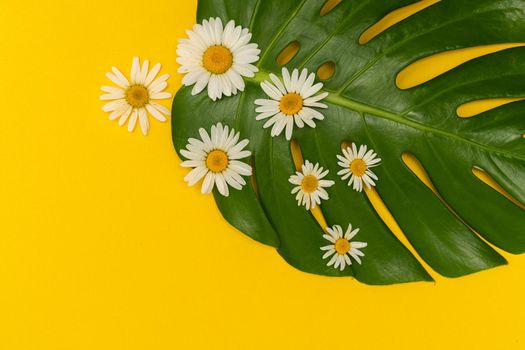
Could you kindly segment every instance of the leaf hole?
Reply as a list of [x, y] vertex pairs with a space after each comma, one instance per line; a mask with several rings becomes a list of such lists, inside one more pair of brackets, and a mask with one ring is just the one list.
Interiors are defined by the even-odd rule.
[[336, 63], [333, 61], [329, 61], [324, 63], [317, 69], [317, 75], [320, 80], [326, 81], [332, 78], [335, 72], [336, 67]]
[[380, 218], [402, 245], [404, 245], [425, 269], [428, 272], [433, 270], [424, 259], [420, 256], [418, 252], [410, 242], [396, 220], [391, 212], [384, 202], [379, 194], [374, 187], [370, 189], [365, 188], [365, 193], [369, 201], [376, 212]]
[[476, 100], [464, 103], [457, 108], [457, 113], [458, 117], [463, 118], [470, 118], [476, 116], [480, 114], [504, 105], [514, 102], [518, 101], [525, 100], [525, 98], [504, 98], [484, 99]]
[[484, 170], [476, 166], [472, 167], [472, 172], [479, 180], [483, 182], [490, 187], [498, 192], [519, 207], [525, 211], [525, 205], [519, 201], [515, 198], [509, 193], [493, 178]]
[[[302, 166], [304, 162], [301, 149], [299, 144], [296, 139], [292, 139], [290, 144], [290, 148], [294, 165], [297, 171], [301, 171]], [[323, 230], [326, 231], [327, 226], [328, 228], [327, 222], [320, 206], [316, 206], [316, 207], [310, 210], [310, 211], [314, 218]]]
[[436, 3], [440, 2], [440, 0], [423, 0], [395, 10], [391, 12], [384, 17], [376, 23], [370, 27], [362, 33], [359, 39], [359, 43], [363, 45], [367, 43], [380, 34], [396, 24]]
[[467, 62], [480, 57], [515, 47], [525, 46], [525, 43], [507, 43], [505, 44], [495, 44], [452, 50], [439, 53], [420, 59], [404, 68], [396, 77], [396, 84], [401, 89], [408, 89], [420, 85], [441, 75]]
[[294, 41], [290, 43], [289, 43], [279, 54], [276, 59], [276, 62], [281, 66], [283, 66], [290, 62], [297, 54], [300, 49], [300, 44], [298, 41]]
[[322, 17], [328, 14], [329, 13], [343, 1], [344, 0], [327, 0], [322, 7], [320, 11], [320, 16]]
[[440, 196], [436, 188], [432, 182], [426, 170], [418, 159], [413, 155], [409, 153], [405, 152], [402, 155], [402, 159], [404, 163], [414, 174], [417, 178], [437, 195]]
[[426, 170], [417, 157], [405, 151], [402, 155], [402, 159], [404, 163], [417, 178], [432, 191], [448, 210], [455, 216], [471, 231], [481, 238], [484, 242], [488, 243], [485, 238], [480, 235], [451, 207], [441, 195], [431, 180]]

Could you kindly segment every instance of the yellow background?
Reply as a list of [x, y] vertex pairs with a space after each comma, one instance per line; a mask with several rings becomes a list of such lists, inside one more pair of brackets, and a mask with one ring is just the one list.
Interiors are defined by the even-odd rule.
[[0, 98], [1, 102], [0, 151], [0, 349], [328, 349], [332, 348], [377, 349], [521, 349], [525, 347], [524, 257], [506, 255], [511, 265], [454, 280], [436, 277], [436, 282], [370, 288], [350, 279], [331, 279], [302, 273], [287, 265], [272, 249], [253, 242], [227, 224], [219, 215], [211, 196], [200, 196], [198, 188], [188, 188], [182, 180], [185, 174], [171, 144], [169, 123], [153, 121], [149, 136], [143, 137], [138, 129], [131, 135], [102, 113], [99, 87], [109, 83], [104, 74], [113, 64], [128, 72], [133, 55], [164, 63], [163, 72], [171, 72], [169, 91], [175, 92], [180, 84], [175, 57], [176, 42], [194, 22], [197, 0], [127, 1], [108, 0], [100, 1], [34, 1], [1, 0], [0, 5]]

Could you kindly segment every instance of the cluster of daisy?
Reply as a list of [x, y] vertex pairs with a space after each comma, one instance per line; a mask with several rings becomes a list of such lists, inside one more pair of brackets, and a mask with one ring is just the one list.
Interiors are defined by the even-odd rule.
[[[253, 78], [258, 71], [256, 64], [259, 60], [260, 49], [257, 44], [251, 42], [252, 35], [249, 30], [230, 21], [224, 26], [221, 18], [210, 18], [186, 31], [188, 38], [180, 40], [177, 50], [179, 67], [178, 72], [184, 75], [182, 82], [184, 86], [193, 86], [191, 93], [195, 96], [205, 90], [212, 101], [235, 95], [245, 89], [244, 78]], [[246, 139], [240, 139], [240, 132], [218, 122], [208, 130], [199, 128], [199, 139], [191, 137], [181, 153], [186, 159], [180, 165], [192, 169], [184, 179], [191, 186], [202, 180], [201, 193], [210, 193], [215, 187], [222, 196], [229, 196], [230, 187], [240, 191], [246, 184], [245, 177], [252, 176], [252, 168], [246, 161], [252, 154], [246, 148], [250, 142]], [[267, 98], [255, 100], [256, 121], [264, 121], [263, 128], [271, 128], [270, 135], [275, 138], [283, 133], [287, 140], [291, 140], [295, 128], [314, 127], [325, 117], [320, 111], [329, 107], [322, 102], [329, 94], [322, 91], [323, 83], [315, 83], [315, 73], [309, 73], [307, 69], [300, 70], [283, 68], [281, 78], [273, 74], [259, 85]], [[157, 76], [160, 70], [160, 64], [155, 65], [150, 71], [147, 59], [141, 66], [138, 58], [134, 58], [129, 81], [115, 66], [107, 75], [118, 87], [103, 86], [102, 100], [112, 100], [103, 107], [103, 111], [110, 112], [110, 120], [119, 119], [119, 124], [123, 125], [128, 121], [128, 131], [132, 131], [138, 121], [144, 135], [149, 131], [148, 113], [160, 121], [165, 121], [169, 111], [155, 100], [171, 98], [171, 94], [165, 92], [168, 75]], [[337, 155], [338, 165], [342, 168], [337, 174], [356, 191], [361, 192], [364, 187], [371, 188], [378, 179], [371, 168], [379, 165], [381, 160], [374, 151], [366, 146], [353, 143]], [[294, 186], [290, 192], [296, 196], [297, 203], [309, 211], [330, 198], [326, 189], [336, 184], [327, 178], [329, 172], [320, 165], [306, 160], [299, 170], [288, 179]], [[344, 234], [340, 225], [327, 228], [324, 236], [331, 244], [320, 248], [325, 252], [323, 259], [330, 258], [327, 265], [342, 270], [351, 264], [351, 258], [360, 264], [363, 254], [359, 249], [366, 247], [367, 243], [350, 241], [359, 232], [350, 225]]]
[[[230, 21], [224, 27], [220, 18], [211, 18], [187, 31], [188, 38], [180, 40], [177, 52], [179, 57], [177, 61], [181, 66], [178, 71], [184, 75], [182, 83], [187, 86], [192, 86], [192, 96], [207, 90], [208, 97], [213, 101], [234, 95], [245, 90], [244, 78], [252, 78], [258, 70], [254, 64], [259, 60], [260, 51], [257, 44], [250, 43], [251, 35], [248, 30]], [[328, 92], [322, 92], [323, 84], [315, 82], [315, 74], [304, 70], [282, 68], [281, 78], [273, 74], [269, 74], [269, 80], [261, 82], [260, 86], [267, 98], [255, 100], [256, 121], [265, 121], [262, 128], [271, 128], [270, 134], [273, 138], [284, 133], [286, 140], [291, 140], [295, 128], [316, 127], [316, 123], [325, 119], [320, 111], [329, 107], [321, 101], [328, 96]], [[250, 143], [246, 140], [239, 141], [240, 133], [219, 123], [212, 126], [210, 134], [204, 129], [199, 129], [200, 139], [189, 138], [186, 148], [180, 152], [187, 159], [181, 165], [192, 169], [185, 179], [191, 186], [204, 178], [201, 187], [202, 193], [209, 193], [216, 185], [220, 194], [227, 196], [229, 186], [239, 190], [247, 183], [243, 176], [252, 176], [252, 168], [243, 159], [250, 157], [252, 153], [244, 148]], [[366, 146], [353, 143], [337, 155], [338, 165], [342, 168], [337, 174], [355, 190], [361, 192], [364, 187], [371, 188], [378, 179], [371, 168], [379, 165], [381, 160], [374, 151]], [[334, 185], [334, 181], [328, 179], [329, 170], [325, 170], [320, 164], [307, 161], [288, 180], [294, 186], [290, 192], [296, 196], [297, 203], [309, 211], [330, 198], [326, 189]], [[360, 264], [364, 255], [360, 249], [367, 247], [367, 243], [351, 241], [360, 230], [353, 229], [351, 223], [345, 233], [339, 224], [327, 229], [324, 236], [331, 244], [320, 248], [325, 252], [322, 259], [329, 259], [327, 265], [342, 270], [353, 263], [351, 259]]]

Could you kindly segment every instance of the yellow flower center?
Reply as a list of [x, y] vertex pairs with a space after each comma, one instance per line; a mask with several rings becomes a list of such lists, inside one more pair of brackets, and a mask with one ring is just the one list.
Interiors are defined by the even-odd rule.
[[283, 114], [290, 116], [292, 116], [300, 112], [303, 107], [303, 99], [299, 94], [295, 93], [288, 93], [281, 98], [280, 103], [280, 109]]
[[307, 193], [312, 193], [316, 191], [317, 190], [319, 181], [318, 180], [315, 176], [311, 175], [306, 175], [303, 179], [301, 183], [302, 190]]
[[208, 169], [215, 173], [217, 173], [221, 172], [227, 168], [229, 163], [229, 160], [227, 155], [224, 151], [220, 150], [213, 150], [207, 155], [206, 160], [205, 162]]
[[132, 107], [141, 108], [145, 106], [149, 101], [150, 98], [149, 93], [146, 87], [142, 85], [132, 85], [126, 90], [125, 97], [127, 101]]
[[208, 48], [205, 52], [203, 56], [203, 65], [206, 70], [214, 74], [222, 74], [228, 71], [232, 67], [233, 63], [233, 55], [230, 50], [225, 47], [221, 45], [216, 45]]
[[354, 176], [362, 177], [365, 173], [367, 169], [367, 166], [365, 162], [361, 159], [354, 159], [350, 165], [350, 170]]
[[347, 254], [351, 247], [351, 244], [347, 239], [341, 238], [336, 241], [334, 246], [336, 251], [339, 255], [342, 255]]

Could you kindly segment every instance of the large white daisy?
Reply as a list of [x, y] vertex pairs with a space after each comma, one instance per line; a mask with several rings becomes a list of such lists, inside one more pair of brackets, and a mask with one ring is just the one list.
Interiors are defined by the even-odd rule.
[[321, 203], [321, 199], [325, 200], [329, 199], [328, 192], [324, 189], [334, 185], [334, 181], [322, 179], [329, 173], [329, 170], [323, 171], [323, 169], [317, 162], [315, 165], [307, 160], [302, 166], [302, 172], [297, 171], [295, 175], [293, 175], [289, 178], [289, 182], [297, 186], [292, 189], [291, 193], [296, 194], [296, 199], [299, 205], [305, 206], [307, 210], [314, 208]]
[[233, 20], [229, 21], [223, 30], [223, 23], [219, 17], [206, 20], [201, 24], [194, 25], [193, 30], [187, 30], [188, 39], [180, 39], [177, 50], [178, 57], [177, 61], [181, 66], [177, 71], [185, 75], [182, 82], [185, 86], [194, 86], [191, 94], [196, 95], [207, 87], [209, 97], [214, 101], [222, 97], [235, 95], [239, 91], [244, 91], [245, 85], [243, 77], [253, 77], [258, 70], [253, 64], [259, 60], [260, 51], [257, 44], [250, 42], [252, 35], [248, 29], [237, 26]]
[[271, 99], [257, 99], [254, 103], [260, 107], [256, 108], [257, 115], [256, 120], [261, 120], [271, 118], [262, 126], [265, 128], [272, 126], [271, 132], [271, 136], [278, 136], [285, 129], [286, 140], [290, 140], [292, 136], [294, 124], [301, 129], [305, 124], [313, 128], [316, 127], [315, 120], [323, 120], [325, 116], [313, 108], [327, 108], [327, 105], [319, 102], [328, 96], [327, 92], [316, 95], [323, 87], [322, 83], [314, 84], [315, 78], [315, 73], [308, 74], [307, 70], [303, 69], [301, 73], [295, 68], [290, 75], [288, 68], [283, 68], [282, 70], [283, 82], [275, 74], [270, 74], [270, 78], [272, 82], [267, 81], [261, 82], [261, 87]]
[[143, 134], [147, 135], [149, 128], [148, 112], [156, 119], [162, 122], [167, 120], [165, 116], [170, 114], [168, 109], [154, 100], [171, 99], [171, 94], [167, 92], [163, 91], [167, 86], [168, 73], [156, 78], [161, 68], [160, 62], [158, 63], [149, 70], [149, 61], [145, 60], [141, 67], [140, 62], [138, 57], [133, 57], [130, 80], [118, 69], [112, 66], [112, 71], [105, 74], [118, 87], [112, 86], [102, 86], [101, 89], [106, 93], [100, 96], [100, 100], [112, 100], [103, 106], [103, 111], [111, 113], [108, 119], [113, 120], [119, 118], [119, 125], [123, 126], [129, 118], [128, 129], [129, 133], [133, 131], [138, 120]]
[[328, 234], [322, 236], [332, 244], [319, 248], [326, 253], [321, 258], [326, 259], [332, 256], [332, 258], [328, 261], [327, 266], [333, 266], [337, 269], [338, 267], [342, 271], [348, 266], [352, 264], [351, 258], [352, 258], [361, 265], [361, 259], [359, 258], [364, 256], [360, 249], [365, 248], [368, 243], [362, 242], [350, 241], [356, 236], [359, 231], [359, 228], [353, 229], [350, 223], [346, 231], [343, 236], [343, 230], [341, 226], [337, 225], [327, 229]]
[[201, 179], [204, 178], [201, 190], [203, 194], [211, 192], [215, 185], [222, 196], [229, 196], [229, 185], [239, 191], [246, 183], [242, 176], [251, 176], [252, 172], [251, 166], [239, 160], [250, 156], [251, 152], [244, 149], [250, 141], [246, 139], [239, 141], [240, 134], [232, 129], [219, 123], [212, 126], [210, 135], [204, 128], [199, 129], [201, 140], [190, 138], [185, 149], [180, 151], [183, 156], [188, 159], [180, 164], [182, 167], [194, 168], [184, 179], [191, 187]]
[[353, 186], [353, 189], [359, 192], [363, 191], [363, 184], [368, 188], [375, 186], [375, 182], [379, 179], [371, 169], [372, 168], [380, 165], [381, 160], [371, 148], [369, 151], [366, 145], [361, 145], [358, 149], [355, 143], [352, 143], [351, 147], [348, 147], [342, 151], [344, 155], [336, 155], [339, 161], [338, 163], [343, 169], [336, 174], [340, 175], [342, 180], [350, 179], [347, 186]]

